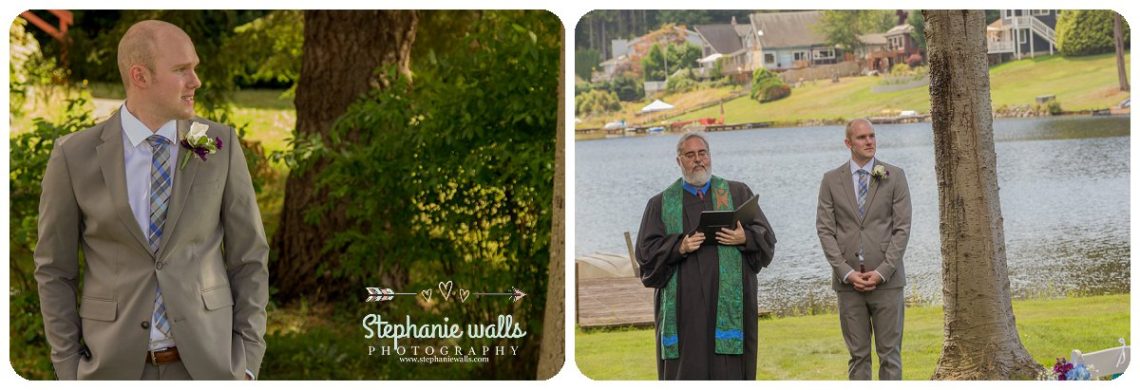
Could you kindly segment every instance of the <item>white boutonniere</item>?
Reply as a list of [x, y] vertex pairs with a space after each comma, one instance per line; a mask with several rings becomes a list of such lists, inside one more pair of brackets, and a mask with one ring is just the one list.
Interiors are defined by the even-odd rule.
[[208, 129], [208, 125], [197, 122], [193, 122], [186, 136], [180, 141], [180, 145], [185, 149], [190, 152], [185, 154], [180, 164], [180, 170], [184, 168], [192, 155], [196, 155], [203, 161], [207, 161], [207, 154], [213, 154], [222, 149], [223, 143], [219, 136], [211, 140], [206, 133]]
[[889, 173], [884, 166], [880, 165], [876, 165], [872, 170], [871, 174], [873, 178], [879, 179], [881, 180], [889, 177]]

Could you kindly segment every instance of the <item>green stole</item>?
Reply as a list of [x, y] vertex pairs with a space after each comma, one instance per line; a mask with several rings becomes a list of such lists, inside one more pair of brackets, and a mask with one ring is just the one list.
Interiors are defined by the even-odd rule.
[[[715, 335], [715, 352], [719, 354], [743, 354], [743, 312], [742, 257], [739, 249], [734, 246], [718, 245], [719, 279]], [[662, 359], [678, 359], [679, 353], [677, 327], [677, 287], [678, 269], [675, 269], [666, 285], [661, 298], [660, 323], [660, 337], [662, 349]], [[666, 227], [666, 233], [670, 235], [683, 234], [683, 195], [682, 180], [679, 179], [662, 193], [663, 212], [662, 219]], [[711, 176], [712, 199], [716, 210], [733, 210], [734, 206], [727, 181], [716, 176]]]

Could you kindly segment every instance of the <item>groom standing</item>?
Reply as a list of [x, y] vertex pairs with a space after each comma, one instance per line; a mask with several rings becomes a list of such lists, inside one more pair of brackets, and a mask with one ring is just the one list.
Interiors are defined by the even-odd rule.
[[821, 181], [817, 212], [817, 230], [823, 251], [833, 270], [832, 285], [837, 294], [841, 328], [850, 356], [848, 374], [850, 380], [871, 380], [871, 342], [873, 333], [880, 364], [879, 380], [900, 380], [903, 373], [900, 354], [904, 316], [904, 295], [905, 277], [903, 258], [910, 230], [911, 210], [908, 185], [902, 169], [875, 159], [876, 141], [874, 127], [866, 119], [857, 119], [847, 123], [845, 142], [851, 153], [851, 159], [835, 169], [826, 173]]
[[[248, 169], [234, 129], [194, 117], [194, 93], [202, 85], [195, 72], [199, 60], [188, 34], [170, 23], [150, 20], [135, 24], [123, 35], [118, 48], [118, 65], [126, 91], [126, 103], [104, 123], [57, 139], [43, 179], [38, 222], [39, 239], [34, 255], [42, 315], [56, 375], [60, 379], [254, 379], [263, 358], [268, 294], [267, 245]], [[196, 154], [185, 141], [210, 143], [215, 154]], [[85, 254], [81, 273], [78, 252]]]

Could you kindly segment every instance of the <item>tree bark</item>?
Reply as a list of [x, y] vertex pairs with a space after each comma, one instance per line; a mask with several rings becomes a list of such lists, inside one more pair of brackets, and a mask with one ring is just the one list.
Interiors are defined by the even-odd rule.
[[[395, 64], [404, 74], [409, 74], [410, 55], [418, 17], [414, 11], [305, 11], [302, 62], [295, 98], [297, 116], [295, 140], [315, 136], [326, 142], [332, 125], [360, 95], [374, 88], [385, 88], [385, 81], [375, 73], [380, 65]], [[277, 257], [271, 268], [271, 284], [278, 288], [275, 297], [284, 303], [302, 296], [335, 297], [354, 291], [357, 287], [339, 283], [328, 273], [317, 274], [318, 265], [336, 267], [339, 263], [340, 249], [323, 250], [325, 245], [335, 232], [342, 230], [348, 224], [342, 209], [319, 216], [316, 221], [306, 221], [305, 214], [311, 209], [329, 202], [327, 191], [317, 190], [316, 180], [327, 165], [327, 161], [315, 161], [306, 169], [292, 172], [287, 180], [280, 224], [273, 240], [272, 253]], [[396, 269], [386, 269], [381, 272], [389, 278], [401, 279], [403, 271]], [[397, 289], [401, 283], [388, 283]]]
[[985, 16], [982, 11], [946, 10], [928, 11], [924, 12], [930, 64], [930, 90], [939, 197], [944, 309], [944, 345], [933, 379], [1034, 379], [1042, 368], [1031, 357], [1020, 341], [1012, 308], [996, 169], [988, 68], [986, 59]]
[[1119, 13], [1112, 11], [1114, 15], [1114, 35], [1116, 60], [1120, 90], [1126, 92], [1130, 90], [1130, 87], [1127, 78], [1127, 73], [1124, 60], [1124, 45], [1122, 29], [1122, 17]]
[[[554, 183], [552, 207], [552, 222], [550, 248], [550, 256], [542, 336], [536, 377], [540, 380], [550, 379], [562, 369], [565, 359], [565, 253], [565, 219], [564, 215], [565, 187], [565, 104], [559, 104], [557, 118]], [[566, 75], [564, 67], [559, 73], [558, 90], [559, 102], [565, 101], [565, 91], [564, 87]], [[565, 50], [560, 53], [560, 64], [565, 64]]]

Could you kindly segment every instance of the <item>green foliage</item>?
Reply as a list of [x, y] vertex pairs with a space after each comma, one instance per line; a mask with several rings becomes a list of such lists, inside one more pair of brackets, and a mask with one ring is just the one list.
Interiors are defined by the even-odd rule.
[[669, 45], [663, 48], [656, 44], [651, 47], [647, 55], [642, 58], [643, 76], [646, 81], [666, 81], [666, 72], [671, 74], [683, 69], [690, 69], [698, 66], [697, 61], [701, 56], [701, 48], [688, 42], [682, 45]]
[[[324, 213], [341, 204], [353, 205], [344, 211], [352, 227], [335, 233], [326, 248], [343, 249], [346, 254], [338, 265], [327, 265], [317, 270], [354, 285], [382, 285], [377, 269], [406, 270], [406, 285], [395, 286], [411, 292], [434, 287], [443, 279], [475, 291], [508, 291], [515, 286], [529, 295], [517, 305], [503, 299], [477, 298], [462, 303], [445, 301], [425, 311], [412, 300], [395, 301], [379, 310], [386, 313], [418, 313], [417, 322], [451, 318], [451, 322], [493, 323], [499, 314], [512, 314], [533, 341], [540, 338], [550, 251], [555, 151], [562, 26], [552, 14], [539, 11], [491, 11], [482, 13], [452, 52], [439, 53], [417, 68], [414, 83], [391, 68], [383, 70], [390, 85], [362, 96], [334, 125], [327, 144], [310, 148], [311, 157], [295, 156], [301, 165], [314, 157], [330, 161], [317, 182], [335, 201], [309, 213]], [[525, 343], [518, 358], [481, 367], [483, 378], [534, 377], [538, 343]], [[364, 177], [369, 185], [359, 185]]]
[[699, 66], [697, 61], [701, 58], [702, 48], [689, 42], [683, 44], [669, 45], [666, 49], [666, 54], [668, 61], [668, 69], [671, 74], [681, 69], [691, 69]]
[[721, 79], [724, 75], [723, 70], [725, 58], [722, 57], [717, 59], [714, 63], [709, 75], [709, 79]]
[[863, 46], [859, 39], [860, 35], [885, 32], [894, 25], [894, 11], [888, 10], [822, 10], [818, 24], [813, 27], [820, 33], [824, 35], [828, 44], [837, 45], [847, 50], [852, 50]]
[[94, 125], [93, 121], [86, 107], [88, 98], [82, 96], [67, 103], [67, 110], [61, 123], [53, 123], [36, 117], [33, 130], [18, 134], [11, 138], [10, 167], [10, 213], [9, 218], [10, 236], [9, 247], [11, 323], [10, 334], [13, 367], [17, 373], [27, 378], [47, 379], [54, 375], [38, 302], [37, 285], [33, 277], [34, 265], [33, 254], [37, 239], [38, 209], [42, 178], [53, 147], [58, 138]]
[[615, 93], [596, 89], [580, 95], [576, 97], [576, 115], [585, 115], [615, 111], [620, 110], [621, 106]]
[[907, 23], [913, 27], [913, 30], [910, 35], [920, 49], [925, 51], [926, 47], [925, 24], [924, 17], [921, 10], [910, 10], [908, 12]]
[[691, 77], [691, 72], [681, 72], [669, 78], [666, 84], [666, 88], [669, 92], [673, 93], [686, 92], [697, 88], [701, 85]]
[[601, 55], [597, 50], [589, 49], [581, 49], [576, 51], [575, 56], [575, 74], [584, 80], [589, 81], [591, 80], [592, 72], [601, 62]]
[[[1056, 28], [1057, 49], [1065, 56], [1080, 56], [1111, 52], [1115, 50], [1114, 37], [1114, 22], [1115, 12], [1110, 10], [1063, 10], [1059, 12]], [[1130, 42], [1130, 32], [1127, 22], [1122, 20], [1122, 33], [1126, 48]]]
[[303, 14], [297, 10], [277, 10], [233, 29], [234, 33], [225, 39], [226, 52], [239, 53], [244, 55], [229, 60], [238, 62], [234, 74], [239, 84], [250, 85], [267, 82], [277, 84], [294, 85], [300, 74], [300, 61], [303, 39]]
[[1045, 105], [1044, 109], [1051, 115], [1059, 115], [1063, 114], [1063, 111], [1060, 102], [1056, 100], [1049, 100]]
[[756, 101], [762, 103], [781, 99], [790, 95], [790, 89], [778, 75], [762, 67], [754, 70], [752, 83], [751, 98]]
[[611, 81], [607, 90], [616, 93], [620, 101], [624, 101], [628, 102], [633, 101], [638, 101], [644, 98], [645, 94], [644, 89], [644, 85], [641, 81], [631, 77], [626, 77], [618, 77]]
[[666, 79], [665, 60], [664, 52], [660, 45], [654, 44], [645, 56], [641, 59], [642, 69], [642, 74], [645, 81], [662, 81]]

